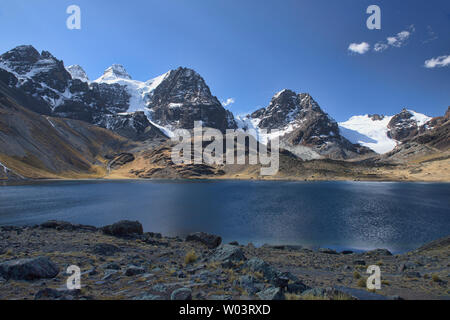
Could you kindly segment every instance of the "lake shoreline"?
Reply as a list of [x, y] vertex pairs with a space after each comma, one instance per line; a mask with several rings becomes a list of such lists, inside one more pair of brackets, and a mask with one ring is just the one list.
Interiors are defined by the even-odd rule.
[[[220, 237], [199, 233], [184, 238], [176, 237], [166, 237], [157, 233], [144, 232], [139, 222], [130, 222], [124, 225], [116, 224], [102, 228], [53, 221], [30, 227], [0, 227], [0, 299], [101, 299], [150, 300], [191, 299], [199, 300], [258, 299], [323, 300], [446, 299], [450, 298], [450, 293], [447, 288], [449, 272], [447, 262], [450, 245], [450, 236], [436, 240], [408, 253], [392, 255], [388, 250], [381, 249], [364, 252], [339, 252], [329, 249], [312, 250], [297, 246], [273, 246], [267, 245], [257, 248], [251, 244], [241, 245], [235, 242], [221, 244]], [[48, 264], [59, 269], [58, 274], [31, 280], [23, 279], [15, 273], [5, 273], [4, 263], [26, 259], [28, 264], [39, 257], [49, 260]], [[366, 270], [370, 264], [379, 266], [382, 273], [382, 289], [373, 293], [365, 289]], [[64, 271], [68, 265], [78, 265], [82, 273], [82, 289], [71, 292], [64, 288], [67, 276]]]
[[157, 182], [161, 181], [180, 182], [223, 181], [238, 181], [257, 182], [261, 181], [268, 182], [339, 182], [358, 182], [403, 183], [436, 183], [449, 184], [450, 181], [444, 180], [419, 180], [387, 179], [315, 179], [275, 178], [249, 179], [247, 178], [236, 178], [202, 177], [200, 178], [186, 178], [182, 179], [176, 178], [150, 178], [146, 179], [142, 178], [87, 178], [83, 179], [75, 178], [48, 179], [44, 178], [40, 179], [12, 180], [0, 180], [0, 183], [6, 183], [7, 185], [18, 184], [35, 184], [41, 182], [66, 182], [64, 181], [77, 182], [94, 181], [101, 182], [122, 181], [126, 182], [128, 181]]

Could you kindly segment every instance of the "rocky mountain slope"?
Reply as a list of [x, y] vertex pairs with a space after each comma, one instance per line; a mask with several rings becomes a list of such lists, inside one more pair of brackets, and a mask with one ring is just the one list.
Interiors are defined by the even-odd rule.
[[[147, 139], [149, 135], [142, 135], [142, 132], [152, 131], [151, 136], [170, 136], [173, 129], [180, 128], [191, 129], [195, 121], [202, 121], [204, 125], [222, 130], [236, 128], [233, 115], [222, 107], [221, 103], [211, 93], [203, 78], [193, 70], [185, 68], [178, 68], [149, 81], [144, 82], [133, 80], [122, 65], [114, 65], [106, 69], [103, 75], [95, 81], [90, 81], [82, 68], [76, 65], [65, 68], [63, 62], [46, 51], [40, 53], [31, 46], [19, 46], [0, 56], [0, 69], [3, 73], [7, 72], [8, 85], [17, 87], [38, 100], [41, 107], [33, 110], [43, 114], [81, 120], [110, 129], [134, 140]], [[141, 114], [134, 116], [129, 114], [139, 111], [144, 113], [148, 121], [144, 121]], [[137, 129], [130, 120], [138, 118]]]
[[[391, 163], [401, 163], [427, 156], [438, 158], [445, 157], [449, 144], [447, 116], [433, 119], [406, 109], [394, 116], [372, 115], [353, 117], [347, 121], [339, 124], [327, 114], [309, 94], [284, 89], [275, 95], [268, 106], [245, 117], [235, 118], [212, 94], [204, 79], [195, 70], [179, 68], [145, 82], [133, 80], [122, 65], [111, 65], [98, 80], [91, 81], [82, 67], [75, 65], [66, 68], [63, 62], [46, 51], [40, 53], [31, 46], [19, 46], [0, 56], [0, 83], [4, 97], [3, 107], [14, 111], [14, 117], [0, 119], [4, 125], [3, 144], [20, 144], [11, 124], [12, 119], [26, 119], [25, 124], [15, 121], [17, 128], [35, 127], [45, 120], [39, 134], [46, 137], [37, 142], [33, 136], [25, 136], [36, 150], [30, 151], [37, 159], [35, 166], [37, 170], [45, 169], [39, 177], [52, 173], [57, 175], [66, 170], [73, 172], [79, 169], [78, 165], [66, 167], [65, 158], [63, 168], [52, 164], [48, 154], [54, 155], [60, 151], [58, 143], [52, 145], [54, 149], [46, 149], [51, 141], [70, 136], [59, 124], [65, 123], [74, 131], [89, 130], [89, 137], [81, 143], [75, 142], [71, 138], [62, 144], [77, 145], [77, 157], [88, 159], [80, 172], [86, 172], [104, 150], [98, 146], [105, 141], [108, 150], [128, 154], [129, 149], [109, 147], [109, 143], [116, 142], [126, 145], [128, 140], [122, 139], [108, 131], [102, 131], [86, 123], [108, 129], [134, 142], [134, 153], [126, 157], [129, 161], [118, 161], [112, 168], [103, 163], [103, 168], [111, 168], [111, 176], [121, 177], [172, 178], [199, 177], [203, 176], [235, 178], [258, 178], [259, 166], [240, 166], [210, 167], [206, 166], [176, 167], [164, 152], [170, 145], [168, 139], [177, 128], [192, 129], [195, 121], [201, 121], [204, 127], [216, 128], [223, 132], [227, 129], [248, 130], [261, 143], [266, 144], [270, 137], [279, 136], [281, 149], [280, 172], [275, 178], [314, 179], [389, 179]], [[12, 159], [5, 160], [12, 151], [8, 149], [0, 149], [2, 177], [12, 176]], [[16, 158], [22, 159], [25, 152], [13, 153]], [[388, 171], [380, 171], [377, 166], [387, 166]], [[95, 134], [109, 135], [96, 140]], [[350, 167], [342, 160], [352, 160]], [[28, 177], [34, 176], [29, 166]], [[31, 119], [36, 119], [36, 124], [31, 124]], [[385, 154], [378, 157], [375, 152]], [[419, 179], [429, 180], [427, 176]], [[438, 166], [433, 172], [438, 173]], [[434, 175], [432, 179], [440, 178]]]
[[[334, 119], [324, 112], [313, 98], [308, 93], [302, 93], [298, 94], [290, 90], [283, 90], [275, 95], [272, 99], [268, 107], [260, 109], [240, 120], [240, 127], [244, 129], [253, 129], [256, 133], [258, 140], [264, 143], [270, 138], [276, 135], [280, 137], [280, 145], [305, 160], [325, 158], [338, 159], [346, 159], [358, 157], [372, 154], [371, 150], [356, 144], [353, 144], [341, 135], [338, 125]], [[276, 134], [270, 131], [275, 129], [279, 131]], [[265, 129], [267, 133], [262, 133], [260, 129]]]
[[81, 121], [57, 118], [46, 115], [41, 115], [29, 110], [40, 104], [39, 100], [35, 100], [16, 88], [10, 88], [0, 81], [0, 180], [7, 179], [11, 180], [29, 178], [77, 178], [100, 177], [105, 176], [108, 157], [112, 157], [120, 151], [134, 146], [128, 140], [109, 131]]
[[[299, 246], [279, 245], [266, 245], [257, 248], [251, 244], [240, 244], [236, 242], [225, 244], [220, 236], [198, 233], [191, 234], [184, 238], [175, 238], [144, 230], [139, 222], [123, 221], [101, 228], [58, 221], [48, 221], [40, 225], [24, 227], [6, 226], [0, 228], [0, 299], [15, 300], [31, 299], [44, 300], [259, 300], [303, 300], [363, 300], [438, 299], [449, 300], [448, 253], [450, 249], [450, 237], [437, 240], [411, 252], [395, 255], [384, 248], [365, 252], [337, 251], [323, 248], [317, 250]], [[367, 271], [368, 265], [379, 265], [382, 271], [382, 288], [374, 293], [366, 289]], [[66, 290], [67, 275], [65, 271], [68, 265], [78, 265], [81, 269], [81, 290]]]

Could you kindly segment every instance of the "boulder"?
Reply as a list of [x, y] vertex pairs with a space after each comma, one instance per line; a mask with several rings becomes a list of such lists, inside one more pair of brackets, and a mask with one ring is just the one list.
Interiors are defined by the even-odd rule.
[[188, 288], [180, 288], [178, 289], [173, 291], [170, 298], [172, 299], [170, 300], [192, 300], [192, 290]]
[[138, 235], [143, 235], [143, 228], [142, 224], [137, 221], [130, 221], [124, 220], [113, 224], [101, 228], [101, 229], [105, 234], [114, 236], [119, 237], [132, 237]]
[[107, 264], [104, 266], [104, 269], [109, 270], [120, 270], [120, 266], [116, 263], [112, 262]]
[[247, 275], [243, 275], [245, 276], [241, 276], [238, 281], [238, 285], [243, 289], [250, 295], [254, 295], [259, 291], [257, 287], [255, 286], [256, 282], [256, 280], [253, 276]]
[[221, 244], [222, 240], [220, 236], [217, 236], [209, 234], [202, 232], [199, 232], [190, 234], [186, 237], [186, 241], [192, 241], [201, 243], [205, 245], [210, 249], [212, 249], [216, 248]]
[[272, 287], [257, 293], [257, 296], [262, 300], [267, 300], [265, 301], [272, 300], [285, 300], [285, 297], [283, 292], [280, 288]]
[[262, 259], [256, 257], [247, 261], [245, 266], [252, 272], [258, 272], [262, 274], [264, 279], [276, 287], [284, 289], [289, 287], [291, 284], [291, 291], [302, 291], [309, 288], [301, 282], [298, 278], [289, 272], [282, 272], [274, 268]]
[[7, 279], [22, 280], [32, 280], [46, 278], [53, 278], [57, 276], [59, 272], [58, 266], [46, 257], [39, 257], [35, 258], [25, 259], [20, 259], [4, 262], [0, 264], [0, 274], [3, 278]]
[[268, 281], [272, 283], [276, 281], [277, 279], [281, 274], [278, 270], [275, 269], [266, 262], [263, 260], [259, 258], [253, 258], [246, 262], [246, 266], [250, 271], [262, 273], [263, 277]]
[[242, 249], [238, 247], [226, 244], [222, 245], [215, 249], [210, 259], [210, 261], [215, 262], [221, 262], [223, 266], [224, 265], [228, 265], [229, 266], [233, 264], [234, 262], [238, 262], [246, 260], [246, 258]]
[[129, 265], [125, 271], [125, 275], [128, 276], [133, 276], [146, 273], [145, 272], [145, 268], [137, 266], [131, 265], [130, 267]]

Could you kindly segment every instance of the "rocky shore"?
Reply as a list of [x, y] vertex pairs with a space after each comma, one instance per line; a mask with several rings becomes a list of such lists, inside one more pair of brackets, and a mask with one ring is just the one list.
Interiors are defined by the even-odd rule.
[[[124, 221], [101, 228], [58, 221], [50, 221], [41, 225], [28, 227], [0, 227], [0, 299], [36, 299], [65, 300], [71, 299], [172, 300], [352, 300], [450, 299], [450, 292], [448, 284], [450, 273], [450, 236], [433, 242], [411, 252], [394, 256], [385, 248], [363, 253], [338, 252], [325, 248], [315, 251], [297, 246], [264, 246], [256, 249], [252, 244], [242, 245], [235, 243], [223, 244], [220, 237], [203, 233], [194, 233], [184, 239], [165, 237], [160, 234], [144, 232], [140, 222]], [[381, 270], [382, 288], [372, 292], [366, 289], [367, 269], [369, 265], [378, 265]], [[81, 290], [68, 290], [66, 284], [70, 275], [66, 269], [73, 264], [81, 269]]]

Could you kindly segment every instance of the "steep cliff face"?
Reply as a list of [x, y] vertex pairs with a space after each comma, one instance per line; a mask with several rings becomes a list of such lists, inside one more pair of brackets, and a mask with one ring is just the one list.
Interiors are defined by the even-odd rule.
[[[256, 111], [241, 121], [241, 128], [254, 128], [258, 133], [260, 141], [265, 143], [265, 140], [277, 134], [280, 138], [280, 145], [303, 159], [316, 159], [320, 158], [343, 159], [349, 159], [372, 153], [369, 149], [359, 145], [353, 144], [341, 136], [338, 123], [322, 110], [316, 101], [308, 93], [302, 93], [298, 94], [290, 90], [283, 90], [275, 95], [272, 99], [268, 107]], [[261, 133], [261, 129], [267, 130], [267, 134]], [[272, 130], [279, 130], [274, 134]]]
[[431, 118], [423, 115], [418, 114], [412, 111], [406, 110], [408, 109], [403, 109], [400, 113], [394, 116], [389, 123], [388, 126], [389, 131], [388, 134], [389, 137], [398, 141], [404, 141], [409, 139], [413, 137], [419, 133], [419, 128], [427, 123]]
[[[6, 85], [18, 87], [38, 101], [39, 108], [33, 107], [34, 111], [44, 114], [80, 120], [109, 128], [132, 139], [143, 139], [142, 131], [161, 131], [156, 134], [151, 134], [149, 138], [162, 135], [169, 136], [177, 128], [192, 129], [195, 121], [201, 121], [203, 125], [223, 130], [236, 128], [233, 115], [223, 107], [216, 97], [212, 95], [204, 79], [194, 70], [183, 68], [172, 70], [160, 76], [145, 82], [134, 80], [122, 65], [115, 64], [105, 70], [104, 74], [95, 81], [90, 81], [85, 71], [78, 64], [64, 68], [64, 63], [45, 51], [41, 53], [31, 46], [19, 46], [0, 56], [0, 78]], [[139, 118], [139, 124], [134, 132], [129, 120], [132, 112], [144, 112], [148, 121], [143, 121], [141, 113], [132, 118]], [[126, 127], [119, 127], [122, 123]]]
[[163, 126], [167, 126], [171, 128], [176, 128], [193, 129], [195, 121], [202, 121], [204, 126], [218, 129], [223, 132], [227, 129], [235, 129], [236, 125], [233, 116], [229, 111], [225, 110], [217, 98], [211, 94], [210, 90], [201, 76], [193, 70], [185, 68], [179, 68], [168, 73], [148, 98], [148, 105], [151, 112], [151, 116], [152, 120]]
[[100, 177], [105, 175], [107, 159], [110, 155], [116, 154], [133, 146], [124, 138], [105, 129], [76, 120], [56, 118], [35, 113], [29, 109], [39, 100], [35, 101], [19, 89], [6, 86], [0, 81], [0, 179], [51, 178], [75, 178]]

